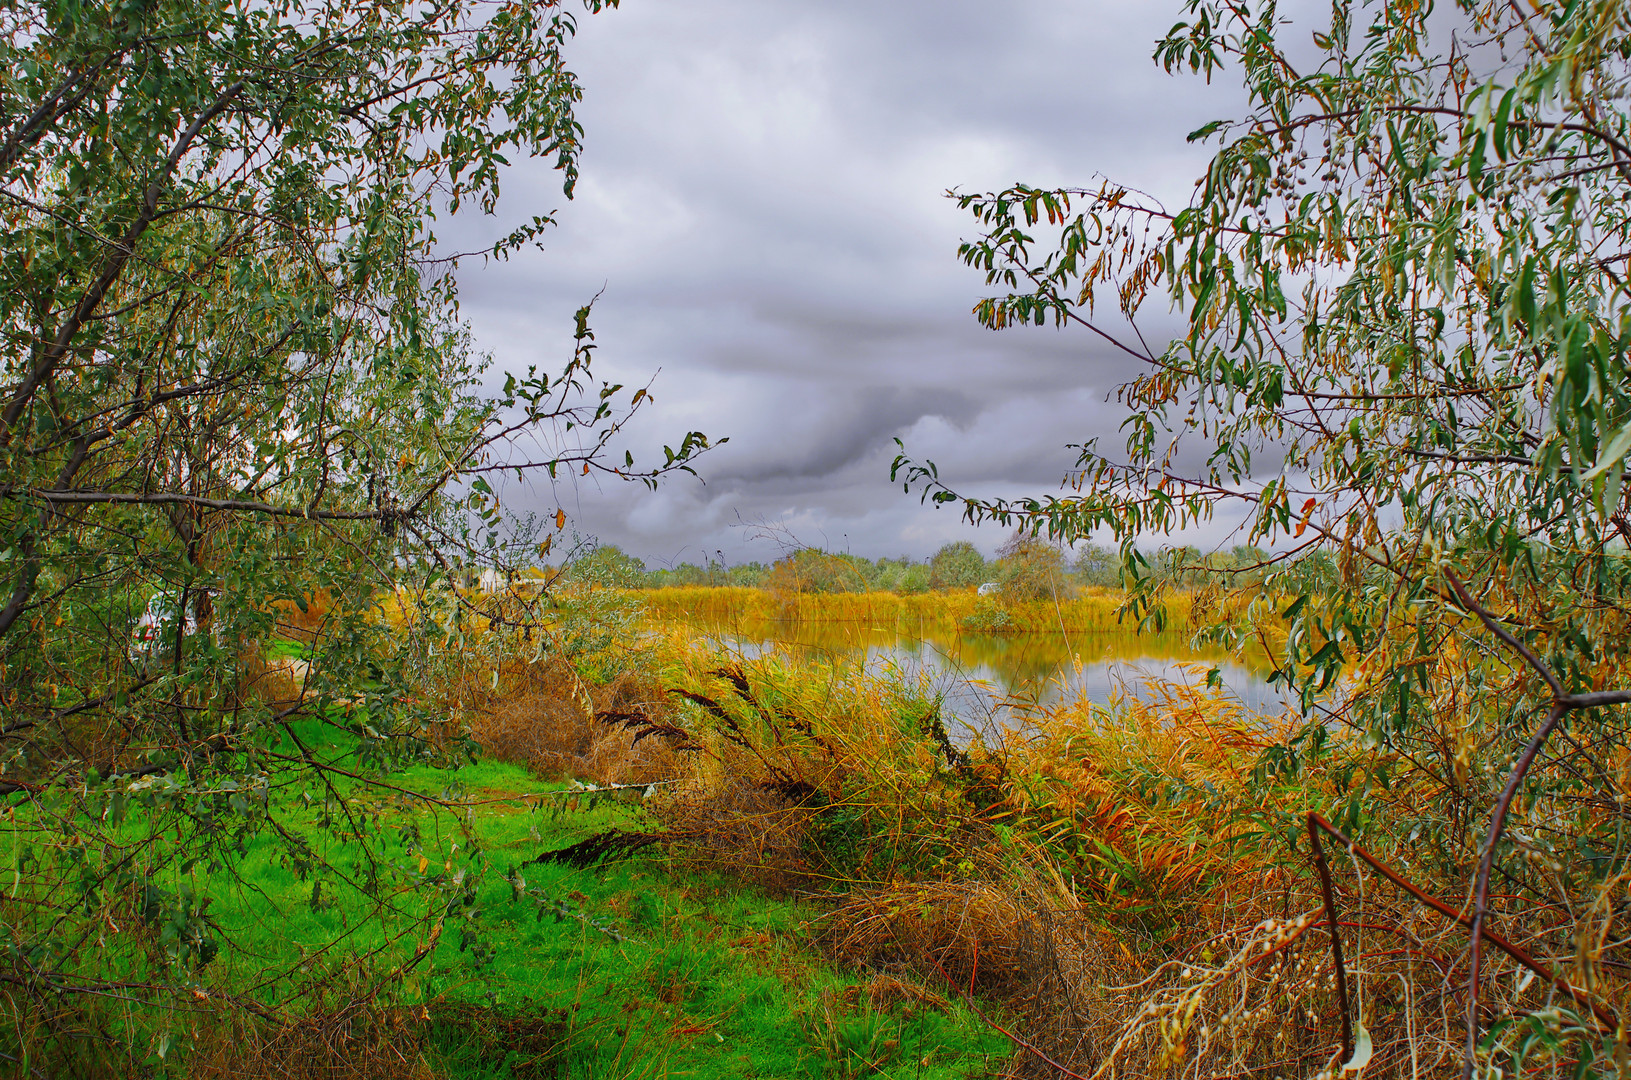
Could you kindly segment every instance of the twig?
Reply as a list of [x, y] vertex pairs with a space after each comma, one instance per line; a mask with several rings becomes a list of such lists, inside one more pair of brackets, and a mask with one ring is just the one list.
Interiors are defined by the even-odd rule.
[[1342, 953], [1338, 917], [1329, 870], [1319, 838], [1319, 816], [1311, 811], [1307, 820], [1307, 829], [1320, 878], [1331, 946], [1342, 1027], [1342, 1059], [1351, 1060], [1353, 1052], [1353, 1040], [1346, 973]]
[[[1344, 846], [1348, 852], [1374, 869], [1395, 886], [1408, 893], [1423, 904], [1461, 926], [1471, 928], [1470, 918], [1407, 880], [1380, 859], [1357, 844], [1317, 813], [1309, 813], [1309, 821]], [[1590, 1010], [1606, 1030], [1613, 1031], [1617, 1025], [1617, 1017], [1604, 1007], [1594, 1004], [1586, 993], [1574, 987], [1521, 947], [1489, 928], [1481, 928], [1480, 936], [1512, 959], [1569, 996], [1580, 1006]]]
[[1443, 573], [1464, 608], [1475, 613], [1488, 629], [1510, 648], [1519, 654], [1530, 667], [1536, 671], [1551, 689], [1554, 699], [1560, 699], [1566, 696], [1561, 684], [1554, 674], [1536, 657], [1532, 651], [1508, 631], [1487, 611], [1472, 598], [1465, 586], [1451, 570], [1444, 568]]
[[1071, 1070], [1051, 1057], [1039, 1047], [1001, 1025], [981, 1010], [972, 996], [954, 981], [937, 962], [936, 966], [952, 990], [957, 993], [971, 1011], [984, 1023], [1004, 1036], [1016, 1047], [1032, 1055], [1070, 1080], [1090, 1080], [1092, 1079]]
[[[1464, 607], [1474, 612], [1487, 628], [1516, 653], [1545, 681], [1552, 694], [1552, 703], [1546, 719], [1531, 738], [1508, 777], [1492, 815], [1475, 880], [1467, 992], [1466, 1019], [1467, 1036], [1462, 1080], [1471, 1080], [1476, 1064], [1481, 946], [1486, 935], [1483, 928], [1487, 913], [1488, 886], [1496, 851], [1512, 801], [1542, 747], [1569, 711], [1631, 702], [1631, 691], [1610, 691], [1576, 695], [1566, 694], [1559, 679], [1536, 655], [1506, 629], [1470, 595], [1463, 583], [1447, 566], [1441, 570]], [[1608, 1030], [1614, 1030], [1617, 1025], [1611, 1022]]]

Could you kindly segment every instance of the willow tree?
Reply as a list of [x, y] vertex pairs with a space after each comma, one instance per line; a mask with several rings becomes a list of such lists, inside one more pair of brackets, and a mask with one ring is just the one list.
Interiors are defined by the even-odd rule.
[[[707, 444], [693, 432], [653, 470], [606, 458], [607, 443], [644, 396], [593, 380], [586, 313], [558, 370], [490, 378], [457, 316], [456, 263], [431, 232], [438, 213], [495, 211], [507, 161], [539, 156], [561, 171], [568, 198], [578, 173], [580, 87], [562, 58], [575, 21], [561, 2], [23, 0], [0, 11], [0, 757], [8, 883], [0, 903], [0, 1055], [53, 1069], [104, 1065], [125, 1076], [160, 1045], [129, 1001], [199, 1000], [206, 967], [229, 941], [208, 913], [210, 881], [261, 842], [309, 883], [314, 907], [344, 888], [367, 894], [389, 940], [468, 911], [475, 873], [414, 835], [379, 835], [376, 779], [392, 766], [459, 750], [416, 682], [434, 635], [456, 631], [458, 612], [401, 635], [372, 606], [410, 584], [453, 579], [501, 524], [493, 472], [605, 473], [651, 481]], [[301, 685], [275, 702], [243, 683], [282, 620], [302, 623]], [[497, 259], [535, 240], [550, 218], [536, 215], [480, 256]], [[333, 864], [323, 835], [363, 845]], [[456, 604], [458, 590], [420, 592]]]
[[[1216, 147], [1187, 204], [1176, 208], [1112, 182], [1088, 188], [955, 195], [980, 228], [961, 256], [1000, 290], [975, 308], [986, 327], [1057, 322], [1145, 365], [1119, 392], [1128, 412], [1118, 447], [1085, 441], [1060, 497], [1018, 500], [965, 499], [931, 464], [900, 456], [895, 474], [935, 503], [1071, 541], [1105, 531], [1122, 540], [1136, 609], [1157, 616], [1160, 598], [1133, 541], [1210, 521], [1238, 520], [1249, 541], [1278, 550], [1277, 572], [1255, 596], [1287, 630], [1275, 675], [1300, 695], [1306, 727], [1262, 761], [1260, 783], [1286, 782], [1339, 744], [1358, 766], [1346, 795], [1309, 807], [1413, 868], [1473, 924], [1454, 972], [1456, 1053], [1465, 1071], [1512, 1067], [1529, 1043], [1523, 1017], [1556, 1006], [1541, 1055], [1611, 1072], [1622, 1059], [1629, 956], [1613, 912], [1624, 910], [1628, 727], [1620, 704], [1631, 686], [1631, 493], [1624, 480], [1631, 446], [1631, 110], [1631, 7], [1613, 0], [1335, 3], [1312, 33], [1267, 4], [1192, 0], [1154, 55], [1167, 72], [1244, 81], [1250, 113], [1206, 124], [1188, 138]], [[1556, 977], [1500, 982], [1511, 963], [1484, 940], [1490, 929], [1524, 941]], [[1159, 350], [1139, 328], [1151, 304], [1184, 312], [1188, 328]], [[1320, 821], [1286, 817], [1278, 826], [1299, 851]], [[1343, 1041], [1360, 1021], [1344, 1004]]]

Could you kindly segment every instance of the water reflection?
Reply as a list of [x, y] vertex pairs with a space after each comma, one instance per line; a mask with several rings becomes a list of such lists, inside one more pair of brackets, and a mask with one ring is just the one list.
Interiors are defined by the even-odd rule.
[[898, 627], [845, 623], [747, 621], [699, 628], [751, 656], [773, 651], [794, 660], [825, 658], [852, 661], [863, 658], [868, 670], [925, 679], [943, 698], [945, 715], [977, 729], [1004, 722], [1017, 704], [1049, 704], [1080, 693], [1101, 704], [1116, 694], [1137, 694], [1148, 677], [1203, 683], [1210, 668], [1218, 668], [1226, 692], [1254, 711], [1278, 713], [1286, 702], [1280, 690], [1266, 681], [1270, 666], [1263, 657], [1238, 657], [1218, 648], [1194, 648], [1188, 634], [1139, 634], [1119, 632], [1003, 634], [904, 632]]

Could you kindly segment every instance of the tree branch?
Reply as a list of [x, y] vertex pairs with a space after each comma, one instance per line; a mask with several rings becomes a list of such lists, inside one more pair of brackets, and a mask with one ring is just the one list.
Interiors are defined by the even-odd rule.
[[0, 420], [0, 443], [9, 443], [23, 413], [38, 387], [62, 360], [82, 325], [92, 316], [134, 252], [135, 246], [156, 216], [160, 196], [204, 126], [227, 107], [246, 85], [242, 80], [225, 89], [206, 110], [198, 116], [177, 141], [158, 176], [149, 183], [136, 219], [110, 255], [102, 270], [18, 388]]

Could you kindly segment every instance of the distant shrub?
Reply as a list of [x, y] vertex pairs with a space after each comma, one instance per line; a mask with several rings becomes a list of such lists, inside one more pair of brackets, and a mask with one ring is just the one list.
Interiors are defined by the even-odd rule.
[[931, 584], [931, 573], [929, 567], [919, 564], [910, 566], [906, 569], [896, 590], [903, 595], [910, 595], [919, 594], [929, 591]]
[[776, 562], [764, 578], [764, 587], [782, 593], [838, 593], [867, 591], [869, 587], [865, 561], [812, 548], [804, 548]]
[[1092, 587], [1116, 587], [1120, 582], [1121, 560], [1118, 553], [1112, 549], [1089, 543], [1078, 550], [1072, 568], [1074, 576], [1081, 585]]
[[994, 596], [982, 596], [977, 599], [975, 609], [961, 620], [962, 629], [984, 633], [999, 633], [1014, 630], [1013, 620], [1009, 610]]
[[749, 587], [763, 587], [769, 574], [769, 568], [759, 562], [752, 562], [732, 567], [727, 572], [727, 583], [732, 586]]
[[971, 542], [959, 541], [942, 546], [931, 559], [928, 567], [929, 587], [936, 590], [944, 590], [973, 587], [986, 580], [987, 567], [985, 558]]
[[1059, 547], [1023, 533], [1017, 533], [999, 549], [995, 575], [1004, 595], [1011, 600], [1030, 601], [1066, 598], [1073, 592], [1065, 574], [1063, 553]]
[[600, 544], [594, 547], [587, 553], [572, 561], [567, 571], [567, 582], [590, 584], [614, 588], [639, 588], [647, 586], [647, 570], [643, 561], [624, 552], [617, 546]]

